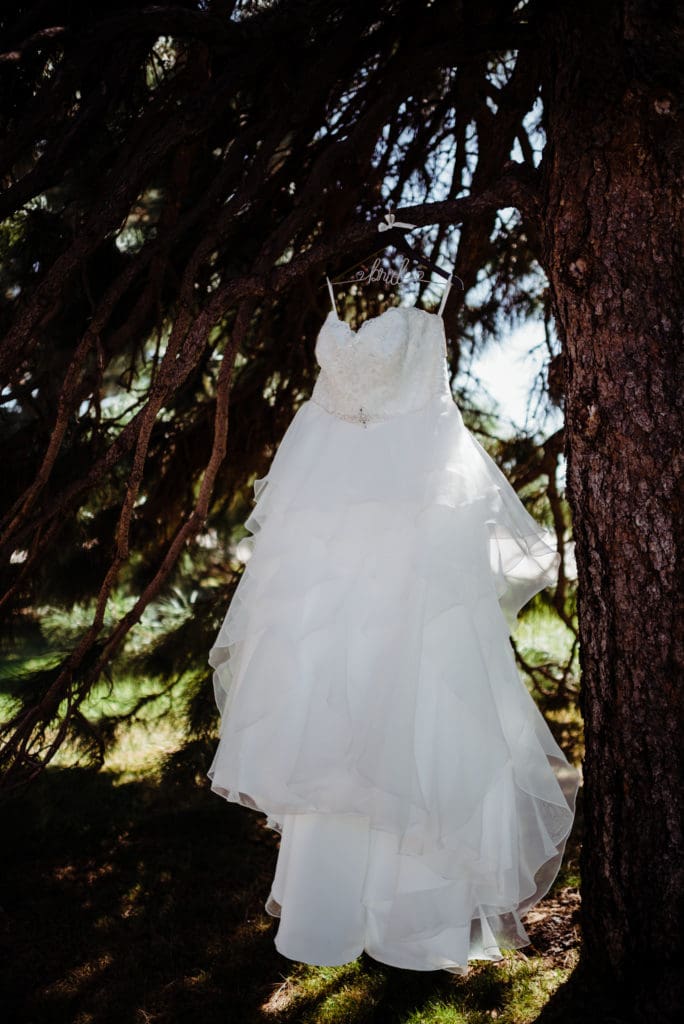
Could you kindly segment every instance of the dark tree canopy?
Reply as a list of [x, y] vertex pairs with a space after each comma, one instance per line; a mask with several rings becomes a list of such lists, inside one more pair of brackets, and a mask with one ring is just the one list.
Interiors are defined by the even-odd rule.
[[[20, 780], [48, 762], [65, 737], [78, 738], [98, 758], [108, 737], [78, 710], [147, 606], [177, 585], [196, 590], [194, 616], [156, 648], [146, 670], [171, 672], [181, 646], [202, 657], [239, 568], [225, 572], [225, 542], [245, 511], [251, 478], [264, 471], [279, 439], [316, 377], [313, 341], [327, 299], [322, 271], [333, 273], [378, 248], [377, 224], [389, 202], [400, 202], [422, 231], [424, 250], [461, 276], [469, 293], [481, 281], [477, 299], [453, 290], [446, 310], [453, 376], [461, 353], [531, 315], [551, 317], [545, 283], [536, 264], [531, 188], [541, 142], [535, 31], [516, 4], [460, 9], [452, 4], [190, 4], [137, 9], [121, 4], [22, 7], [3, 17], [2, 102], [3, 127], [2, 332], [4, 487], [2, 611], [15, 636], [41, 630], [37, 607], [82, 603], [92, 607], [91, 622], [56, 661], [16, 687], [20, 703], [6, 733], [6, 775]], [[551, 480], [554, 519], [562, 541], [565, 517], [554, 484], [563, 438], [559, 432], [541, 450], [530, 438], [497, 447], [498, 458], [533, 501]], [[574, 628], [564, 579], [555, 598], [558, 613]], [[557, 666], [546, 680], [563, 691], [570, 666]], [[113, 622], [108, 608], [117, 591], [128, 609]], [[217, 536], [219, 550], [201, 544], [202, 536]], [[379, 292], [362, 300], [371, 306], [387, 298]], [[417, 302], [434, 300], [423, 284]]]

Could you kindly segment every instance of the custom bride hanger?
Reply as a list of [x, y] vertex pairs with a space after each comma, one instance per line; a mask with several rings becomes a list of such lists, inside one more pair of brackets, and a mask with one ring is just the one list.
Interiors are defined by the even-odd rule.
[[430, 269], [447, 280], [449, 288], [453, 280], [457, 280], [464, 291], [464, 284], [460, 277], [446, 271], [409, 245], [404, 235], [404, 230], [416, 228], [417, 225], [405, 222], [397, 221], [394, 213], [388, 211], [378, 225], [378, 232], [384, 233], [383, 245], [368, 256], [340, 272], [343, 276], [355, 267], [361, 265], [361, 271], [353, 277], [349, 278], [343, 277], [331, 282], [329, 276], [325, 275], [329, 284], [361, 283], [368, 276], [370, 280], [370, 272], [372, 268], [368, 265], [371, 258], [382, 252], [390, 246], [395, 248], [402, 253], [410, 260]]

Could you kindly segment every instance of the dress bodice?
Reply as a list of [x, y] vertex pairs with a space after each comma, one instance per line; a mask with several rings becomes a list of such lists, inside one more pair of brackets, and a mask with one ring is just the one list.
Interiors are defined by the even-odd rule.
[[445, 395], [451, 396], [447, 366], [444, 324], [442, 316], [414, 307], [391, 307], [378, 316], [364, 322], [356, 332], [331, 309], [318, 334], [315, 351], [320, 370], [310, 398], [329, 412], [343, 419], [361, 423], [381, 421], [422, 408], [432, 399]]

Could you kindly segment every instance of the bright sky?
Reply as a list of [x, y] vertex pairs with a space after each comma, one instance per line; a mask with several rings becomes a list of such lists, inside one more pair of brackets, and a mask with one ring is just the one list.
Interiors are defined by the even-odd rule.
[[512, 332], [500, 342], [490, 341], [484, 352], [474, 360], [467, 355], [462, 365], [462, 371], [469, 377], [473, 377], [472, 386], [479, 380], [484, 390], [498, 404], [503, 428], [509, 420], [518, 432], [533, 433], [538, 431], [544, 436], [548, 436], [563, 425], [562, 411], [550, 406], [550, 412], [546, 415], [536, 407], [540, 383], [535, 380], [547, 361], [547, 350], [543, 342], [543, 325], [532, 322]]
[[[549, 436], [563, 425], [563, 413], [552, 405], [546, 417], [536, 406], [536, 399], [529, 403], [529, 396], [535, 390], [535, 379], [547, 360], [547, 350], [543, 342], [543, 325], [532, 322], [512, 332], [499, 343], [491, 341], [483, 353], [475, 360], [465, 359], [462, 369], [474, 389], [473, 399], [480, 402], [480, 390], [475, 388], [476, 380], [480, 379], [483, 389], [499, 406], [498, 413], [502, 421], [502, 437], [509, 431], [508, 423], [512, 422], [517, 430], [531, 434], [538, 433], [541, 439]], [[574, 543], [565, 544], [565, 573], [570, 578], [575, 577]], [[562, 492], [565, 487], [566, 462], [562, 456], [559, 461], [557, 485]]]

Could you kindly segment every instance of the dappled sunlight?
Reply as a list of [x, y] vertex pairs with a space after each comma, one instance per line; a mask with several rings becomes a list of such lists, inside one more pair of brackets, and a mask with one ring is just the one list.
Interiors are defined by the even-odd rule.
[[[278, 923], [264, 908], [276, 860], [279, 839], [258, 814], [237, 806], [217, 804], [207, 788], [161, 775], [124, 783], [112, 772], [51, 768], [28, 793], [7, 804], [4, 817], [16, 840], [16, 861], [5, 868], [5, 924], [14, 937], [15, 961], [3, 979], [10, 1019], [52, 1024], [99, 1022], [201, 1020], [203, 1024], [262, 1021], [283, 1024], [361, 1024], [366, 1021], [433, 1024], [458, 1021], [475, 1024], [494, 1019], [510, 1024], [526, 1024], [573, 968], [577, 946], [577, 893], [555, 887], [528, 920], [532, 947], [508, 955], [502, 964], [475, 963], [467, 977], [459, 978], [441, 971], [418, 972], [389, 967], [364, 954], [347, 965], [324, 967], [294, 962], [279, 954], [272, 943]], [[36, 853], [28, 864], [20, 852], [30, 847]]]
[[[531, 1023], [552, 993], [570, 975], [578, 956], [579, 855], [583, 795], [561, 870], [548, 896], [525, 919], [532, 945], [507, 955], [502, 965], [475, 962], [464, 979], [440, 971], [420, 972], [396, 969], [363, 954], [348, 965], [324, 967], [292, 962], [273, 946], [278, 923], [264, 908], [276, 862], [279, 839], [260, 814], [212, 799], [206, 776], [208, 748], [189, 742], [181, 715], [170, 714], [150, 685], [138, 709], [130, 680], [124, 677], [110, 690], [110, 711], [121, 715], [108, 745], [102, 770], [73, 766], [77, 752], [62, 747], [53, 765], [25, 795], [9, 803], [5, 820], [16, 840], [17, 861], [6, 870], [5, 923], [16, 937], [17, 961], [5, 986], [15, 1019], [30, 1019], [37, 1024], [85, 1024], [132, 1019], [166, 1022], [188, 1018], [208, 1024], [261, 1021], [282, 1024], [387, 1024], [481, 1024], [492, 1019], [509, 1024]], [[564, 661], [570, 634], [542, 610], [521, 621], [515, 637], [531, 664], [548, 657]], [[576, 765], [583, 750], [581, 717], [574, 704], [539, 701], [556, 739]], [[27, 847], [37, 852], [28, 866], [20, 855]], [[30, 905], [20, 894], [31, 891]]]
[[104, 953], [98, 957], [73, 966], [67, 976], [59, 979], [52, 984], [46, 986], [41, 990], [47, 1000], [76, 996], [86, 987], [97, 981], [102, 972], [110, 968], [114, 961], [113, 954]]
[[[348, 964], [337, 966], [317, 966], [297, 964], [286, 978], [275, 986], [272, 995], [260, 1008], [264, 1019], [282, 1019], [282, 1015], [296, 1009], [304, 1014], [303, 1021], [315, 1006], [317, 1014], [316, 1020], [354, 1020], [357, 1011], [371, 1000], [373, 988], [378, 988], [378, 978], [373, 978], [360, 966], [360, 958]], [[346, 1017], [339, 1017], [342, 1007]], [[338, 1016], [329, 1017], [333, 1009]]]
[[480, 1024], [485, 1020], [496, 1020], [504, 1024], [531, 1024], [550, 996], [569, 975], [576, 962], [577, 952], [570, 954], [564, 967], [558, 968], [550, 958], [539, 956], [529, 957], [520, 951], [510, 951], [501, 964], [474, 962], [467, 978], [449, 977], [443, 972], [406, 972], [375, 962], [364, 954], [351, 964], [340, 967], [310, 967], [300, 964], [274, 986], [269, 999], [259, 1008], [264, 1021], [295, 1021], [299, 1024], [358, 1024], [369, 1019], [390, 1020], [399, 1024]]

